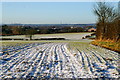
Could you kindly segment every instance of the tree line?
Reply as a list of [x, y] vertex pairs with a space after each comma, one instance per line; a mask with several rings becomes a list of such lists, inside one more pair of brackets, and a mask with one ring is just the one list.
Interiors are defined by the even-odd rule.
[[41, 34], [48, 34], [59, 33], [63, 33], [78, 32], [82, 32], [85, 30], [81, 27], [77, 27], [73, 26], [75, 27], [67, 26], [43, 26], [41, 27], [37, 26], [39, 27], [25, 26], [16, 26], [2, 25], [2, 29], [1, 27], [2, 31], [1, 30], [2, 33], [0, 34], [5, 35], [26, 35]]
[[120, 3], [119, 1], [118, 7], [114, 8], [116, 7], [110, 5], [109, 3], [105, 2], [99, 2], [95, 5], [94, 10], [95, 15], [97, 15], [98, 19], [98, 21], [96, 25], [97, 29], [96, 34], [96, 39], [99, 40], [109, 40], [117, 42], [120, 41], [120, 16], [119, 11], [120, 13], [119, 9], [120, 7], [119, 8], [120, 4]]

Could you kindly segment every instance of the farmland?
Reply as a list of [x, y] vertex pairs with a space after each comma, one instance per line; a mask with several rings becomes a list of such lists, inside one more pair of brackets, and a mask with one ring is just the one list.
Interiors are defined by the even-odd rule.
[[2, 41], [2, 50], [0, 53], [1, 69], [0, 78], [63, 78], [61, 79], [68, 78], [98, 78], [102, 77], [111, 78], [118, 78], [119, 76], [118, 61], [119, 61], [118, 54], [118, 53], [107, 49], [96, 46], [90, 44], [91, 40], [64, 40], [62, 41], [13, 41], [15, 42], [7, 41]]
[[[57, 37], [62, 38], [63, 38], [71, 40], [78, 40], [83, 39], [81, 38], [87, 35], [90, 35], [92, 33], [90, 32], [86, 32], [88, 33], [83, 32], [81, 33], [66, 33], [52, 34], [39, 34], [33, 35], [32, 39], [33, 38], [34, 39], [47, 38], [59, 38]], [[18, 39], [22, 39], [26, 38], [25, 35], [14, 35], [12, 36], [4, 36], [0, 37], [1, 38], [10, 38], [14, 39], [14, 38]]]

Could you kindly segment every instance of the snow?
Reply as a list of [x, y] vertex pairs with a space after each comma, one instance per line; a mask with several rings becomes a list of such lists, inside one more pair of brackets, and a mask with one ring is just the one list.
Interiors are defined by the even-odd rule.
[[[80, 51], [72, 50], [68, 50], [67, 45], [69, 43], [28, 43], [30, 44], [25, 44], [21, 46], [18, 46], [6, 47], [6, 49], [3, 49], [3, 52], [0, 52], [0, 57], [1, 64], [0, 62], [1, 69], [0, 78], [29, 78], [31, 77], [36, 78], [34, 77], [41, 78], [54, 78], [52, 77], [61, 78], [91, 78], [102, 77], [102, 76], [110, 78], [118, 78], [119, 74], [118, 74], [116, 61], [112, 62], [106, 60], [102, 57], [103, 55], [104, 54], [100, 54], [100, 50], [96, 51], [90, 47], [86, 48], [82, 48], [82, 50]], [[116, 53], [111, 51], [105, 50], [101, 48], [101, 49], [105, 54], [105, 52], [109, 52], [109, 55], [113, 56], [113, 55], [117, 55], [116, 54]], [[113, 57], [113, 59], [116, 59], [116, 56]], [[94, 45], [93, 47], [95, 47]], [[8, 53], [10, 54], [7, 54]]]

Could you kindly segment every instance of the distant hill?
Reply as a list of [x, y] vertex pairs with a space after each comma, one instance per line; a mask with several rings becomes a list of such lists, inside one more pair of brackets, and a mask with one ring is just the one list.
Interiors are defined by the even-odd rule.
[[[43, 26], [41, 27], [46, 26], [65, 26], [63, 27], [68, 26], [74, 27], [72, 26], [78, 27], [82, 27], [91, 26], [95, 26], [95, 24], [7, 24], [5, 25], [13, 26], [28, 26], [35, 27], [39, 27]], [[6, 24], [2, 24], [4, 25]]]

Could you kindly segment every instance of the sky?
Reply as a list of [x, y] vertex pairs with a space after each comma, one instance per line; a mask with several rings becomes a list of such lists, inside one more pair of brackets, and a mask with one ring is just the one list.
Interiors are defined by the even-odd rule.
[[84, 24], [95, 23], [97, 18], [94, 14], [93, 12], [93, 8], [95, 4], [95, 2], [2, 2], [2, 13], [0, 13], [1, 16], [2, 14], [2, 21], [0, 20], [1, 21], [0, 23], [7, 24], [12, 24], [16, 23], [25, 24]]

